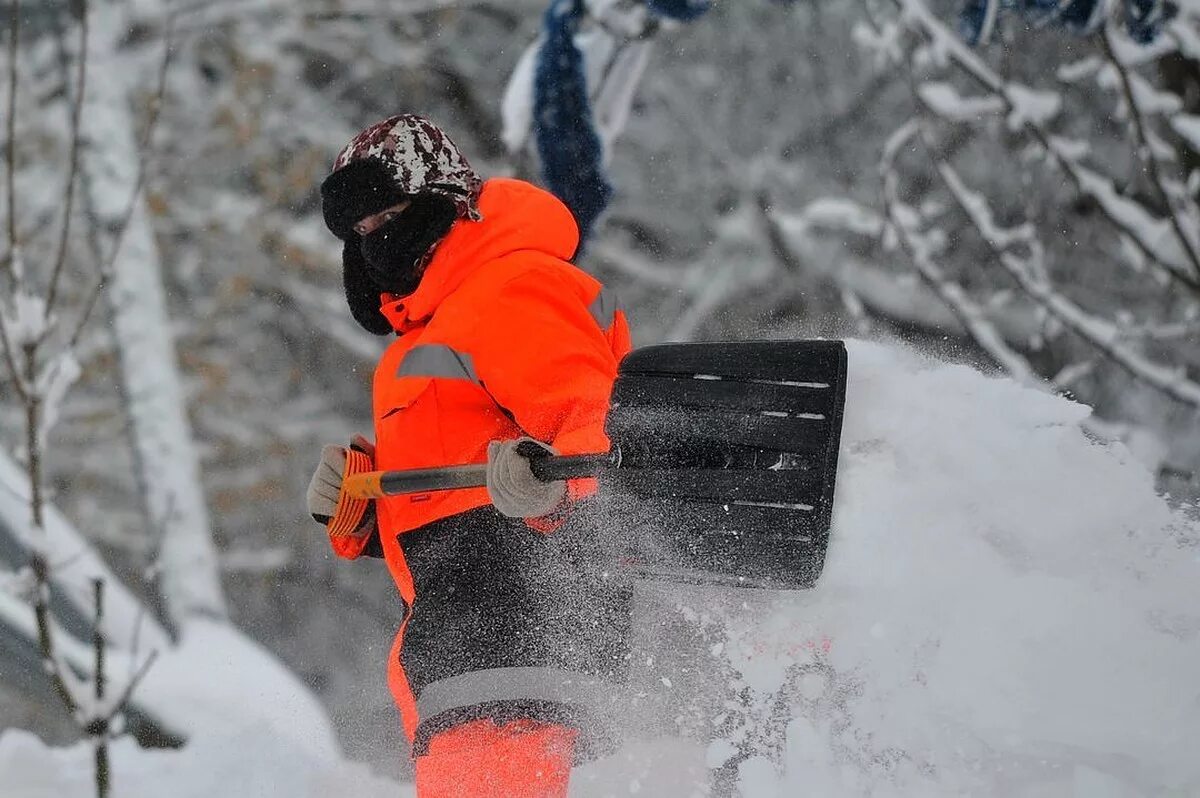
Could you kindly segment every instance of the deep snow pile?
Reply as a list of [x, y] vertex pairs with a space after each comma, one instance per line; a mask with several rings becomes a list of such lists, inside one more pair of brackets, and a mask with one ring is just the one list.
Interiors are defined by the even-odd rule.
[[[1154, 494], [1151, 476], [1122, 446], [1091, 442], [1079, 428], [1087, 408], [960, 366], [942, 364], [891, 346], [850, 342], [850, 376], [832, 544], [820, 587], [797, 595], [679, 591], [669, 596], [679, 615], [705, 630], [707, 652], [738, 670], [685, 685], [663, 676], [664, 691], [707, 690], [716, 741], [706, 747], [667, 740], [632, 745], [609, 759], [579, 769], [571, 794], [583, 798], [611, 795], [701, 796], [706, 767], [732, 761], [744, 796], [1103, 796], [1200, 793], [1200, 526]], [[139, 753], [126, 744], [116, 750], [115, 769], [121, 796], [233, 794], [242, 796], [397, 795], [397, 788], [333, 757], [311, 758], [263, 727], [228, 731], [225, 739], [199, 738], [182, 752]], [[0, 734], [0, 796], [88, 796], [89, 758], [81, 748], [51, 751], [20, 731]], [[719, 704], [739, 690], [749, 709]]]
[[[854, 346], [834, 537], [821, 589], [782, 608], [772, 621], [786, 629], [788, 618], [803, 618], [834, 638], [829, 664], [862, 687], [863, 696], [848, 707], [859, 741], [840, 740], [859, 755], [875, 755], [873, 777], [891, 748], [908, 756], [894, 767], [903, 795], [930, 786], [976, 795], [1063, 794], [1074, 784], [1077, 794], [1149, 794], [1166, 784], [1200, 789], [1200, 523], [1173, 512], [1154, 491], [1151, 475], [1123, 446], [1091, 443], [1078, 426], [1088, 409], [956, 366], [936, 366], [875, 346]], [[793, 761], [811, 785], [817, 762], [798, 752]], [[833, 785], [841, 783], [835, 762], [821, 774]]]
[[[715, 596], [682, 598], [683, 611], [731, 631], [725, 650], [757, 699], [757, 755], [740, 764], [742, 794], [756, 798], [801, 795], [898, 795], [1047, 796], [1200, 795], [1200, 523], [1172, 510], [1154, 491], [1150, 474], [1123, 446], [1092, 443], [1079, 427], [1089, 409], [964, 367], [942, 364], [893, 347], [850, 342], [850, 376], [831, 546], [821, 584], [813, 592], [730, 604]], [[772, 730], [761, 712], [793, 664], [794, 687], [781, 704], [788, 719]], [[745, 729], [709, 749], [710, 762], [724, 760], [745, 736]]]

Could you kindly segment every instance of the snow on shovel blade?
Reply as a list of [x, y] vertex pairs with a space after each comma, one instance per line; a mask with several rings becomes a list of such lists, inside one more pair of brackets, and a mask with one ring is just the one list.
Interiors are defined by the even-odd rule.
[[822, 571], [828, 541], [846, 386], [846, 349], [840, 340], [664, 344], [637, 350], [623, 359], [605, 429], [620, 455], [619, 467], [602, 471], [600, 494], [608, 511], [630, 533], [630, 566], [642, 576], [675, 581], [780, 589], [811, 588]]

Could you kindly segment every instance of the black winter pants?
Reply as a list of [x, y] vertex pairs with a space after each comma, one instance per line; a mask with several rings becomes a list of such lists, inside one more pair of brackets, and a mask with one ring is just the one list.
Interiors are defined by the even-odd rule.
[[501, 722], [525, 717], [579, 728], [582, 756], [594, 755], [612, 743], [617, 694], [628, 664], [631, 586], [618, 576], [615, 551], [606, 550], [586, 501], [575, 508], [563, 527], [549, 534], [532, 531], [521, 520], [507, 519], [488, 505], [398, 536], [414, 581], [416, 598], [409, 617], [399, 658], [418, 702], [421, 720], [414, 746], [419, 755], [432, 733], [486, 716]]

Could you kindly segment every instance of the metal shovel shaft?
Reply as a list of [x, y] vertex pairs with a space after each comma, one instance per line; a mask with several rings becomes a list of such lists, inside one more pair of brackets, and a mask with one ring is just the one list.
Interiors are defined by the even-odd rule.
[[[486, 486], [487, 464], [470, 464], [421, 469], [369, 472], [351, 475], [344, 480], [343, 489], [353, 498], [372, 499], [386, 496]], [[605, 469], [614, 466], [617, 458], [613, 453], [583, 455], [549, 456], [532, 460], [531, 469], [538, 479], [545, 481], [595, 476]]]

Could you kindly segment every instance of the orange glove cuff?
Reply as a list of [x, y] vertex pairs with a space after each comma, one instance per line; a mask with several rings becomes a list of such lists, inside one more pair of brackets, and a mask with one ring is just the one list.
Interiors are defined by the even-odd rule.
[[526, 526], [536, 532], [544, 534], [552, 533], [562, 526], [569, 516], [572, 508], [572, 503], [569, 495], [564, 495], [563, 499], [555, 509], [543, 516], [524, 519]]
[[[353, 498], [343, 489], [340, 494], [334, 513], [327, 525], [328, 534], [334, 538], [338, 538], [353, 535], [358, 531], [371, 500]], [[343, 476], [343, 483], [349, 475], [367, 472], [373, 469], [372, 459], [366, 454], [354, 448], [348, 448], [346, 452], [346, 461]]]

